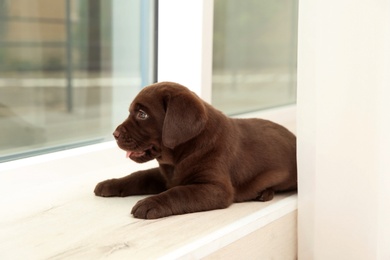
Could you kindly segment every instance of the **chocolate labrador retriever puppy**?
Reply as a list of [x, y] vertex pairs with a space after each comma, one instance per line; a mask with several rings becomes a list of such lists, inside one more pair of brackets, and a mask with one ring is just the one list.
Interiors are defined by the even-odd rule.
[[273, 198], [274, 192], [293, 190], [297, 189], [296, 137], [285, 128], [270, 121], [259, 119], [232, 119], [217, 110], [183, 86], [172, 82], [161, 82], [146, 87], [139, 93], [130, 106], [128, 118], [113, 133], [119, 147], [125, 151], [128, 157], [139, 164], [156, 158], [160, 167], [134, 173], [122, 178], [103, 181], [97, 185], [94, 192], [98, 196], [108, 197], [113, 196], [125, 196], [147, 194], [157, 194], [138, 201], [131, 211], [135, 218], [153, 219], [180, 214], [226, 208], [234, 202], [240, 202], [252, 200], [267, 201]]

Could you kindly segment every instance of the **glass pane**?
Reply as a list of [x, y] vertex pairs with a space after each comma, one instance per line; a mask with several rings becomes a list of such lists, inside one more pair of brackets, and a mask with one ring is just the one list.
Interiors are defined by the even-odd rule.
[[66, 148], [110, 139], [114, 127], [126, 117], [129, 103], [142, 86], [154, 82], [154, 1], [133, 0], [129, 1], [110, 0], [0, 0], [0, 161]]
[[235, 114], [288, 104], [295, 102], [296, 90], [296, 72], [297, 8], [298, 0], [279, 0], [275, 1], [265, 0], [247, 0], [243, 1], [231, 0], [215, 0], [214, 13], [213, 77], [212, 101], [213, 105], [228, 114]]

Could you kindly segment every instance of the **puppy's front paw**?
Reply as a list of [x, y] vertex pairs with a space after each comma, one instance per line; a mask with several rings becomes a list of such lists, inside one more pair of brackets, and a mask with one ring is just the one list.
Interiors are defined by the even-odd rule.
[[123, 196], [123, 191], [122, 186], [119, 182], [118, 179], [111, 179], [98, 183], [96, 186], [94, 190], [95, 195], [97, 196], [108, 197], [119, 196]]
[[158, 202], [157, 196], [152, 196], [139, 201], [138, 201], [132, 209], [131, 213], [134, 217], [144, 219], [155, 219], [169, 216], [173, 214], [170, 208], [166, 206], [165, 206]]

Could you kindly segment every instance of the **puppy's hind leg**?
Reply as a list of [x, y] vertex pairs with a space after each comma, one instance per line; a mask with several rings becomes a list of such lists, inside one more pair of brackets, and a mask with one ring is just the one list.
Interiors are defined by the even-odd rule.
[[261, 173], [245, 183], [235, 188], [235, 202], [252, 201], [250, 200], [263, 201], [268, 201], [273, 199], [275, 190], [274, 187], [282, 183], [287, 179], [289, 175], [288, 171], [278, 170], [270, 171]]
[[270, 188], [268, 188], [264, 190], [259, 193], [259, 195], [253, 200], [265, 202], [268, 201], [272, 200], [274, 197], [274, 193], [275, 193], [274, 189]]

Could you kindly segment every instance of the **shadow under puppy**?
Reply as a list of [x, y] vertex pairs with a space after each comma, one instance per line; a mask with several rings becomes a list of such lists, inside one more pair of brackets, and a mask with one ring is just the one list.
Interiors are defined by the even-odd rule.
[[184, 86], [171, 82], [160, 82], [144, 88], [136, 97], [130, 106], [128, 118], [115, 129], [114, 136], [119, 147], [126, 151], [126, 156], [136, 162], [141, 163], [154, 159], [158, 161], [160, 167], [133, 173], [123, 178], [106, 180], [96, 185], [95, 194], [104, 197], [155, 194], [137, 202], [131, 212], [136, 218], [153, 219], [172, 215], [226, 208], [233, 203], [252, 200], [267, 201], [273, 198], [275, 192], [293, 190], [297, 189], [296, 137], [284, 127], [269, 121], [260, 119], [234, 119], [228, 117], [205, 102]]

